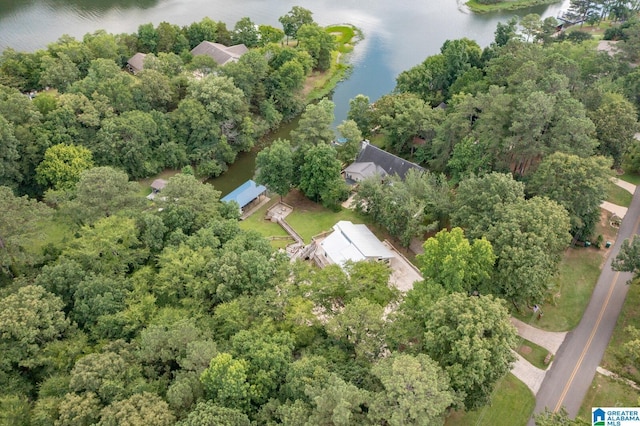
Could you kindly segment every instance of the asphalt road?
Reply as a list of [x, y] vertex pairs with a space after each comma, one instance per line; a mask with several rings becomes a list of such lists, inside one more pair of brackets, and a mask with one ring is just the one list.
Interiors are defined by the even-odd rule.
[[[563, 405], [572, 419], [576, 416], [606, 349], [625, 299], [628, 288], [627, 282], [633, 275], [616, 272], [611, 269], [611, 261], [616, 257], [623, 241], [637, 233], [640, 223], [640, 186], [635, 192], [632, 202], [619, 230], [618, 235], [597, 283], [588, 306], [577, 328], [569, 333], [556, 355], [552, 366], [545, 378], [537, 395], [535, 413], [544, 412], [545, 407], [557, 412]], [[530, 420], [529, 425], [534, 426], [534, 421]]]

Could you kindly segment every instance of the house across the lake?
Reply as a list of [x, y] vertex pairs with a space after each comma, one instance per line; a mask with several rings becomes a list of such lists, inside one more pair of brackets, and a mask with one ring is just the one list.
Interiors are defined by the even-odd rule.
[[226, 202], [235, 201], [239, 206], [242, 216], [253, 207], [261, 203], [267, 191], [266, 187], [262, 185], [257, 185], [255, 181], [249, 180], [221, 199], [221, 201]]
[[397, 174], [402, 179], [404, 179], [408, 171], [412, 169], [422, 172], [427, 171], [423, 167], [397, 156], [387, 152], [371, 144], [365, 140], [356, 158], [355, 162], [348, 166], [344, 171], [345, 178], [348, 183], [355, 183], [376, 175], [383, 177], [389, 175]]
[[317, 244], [315, 255], [321, 258], [319, 264], [330, 263], [337, 264], [343, 267], [347, 261], [357, 262], [363, 260], [387, 262], [394, 258], [394, 254], [363, 224], [354, 224], [349, 221], [340, 221], [333, 226], [333, 232]]
[[190, 51], [193, 56], [204, 55], [211, 57], [217, 64], [221, 66], [231, 62], [236, 62], [244, 54], [248, 52], [248, 48], [244, 44], [240, 44], [228, 47], [219, 43], [215, 43], [207, 41], [204, 41]]
[[132, 74], [136, 74], [144, 69], [144, 61], [146, 54], [138, 52], [127, 61], [126, 67]]

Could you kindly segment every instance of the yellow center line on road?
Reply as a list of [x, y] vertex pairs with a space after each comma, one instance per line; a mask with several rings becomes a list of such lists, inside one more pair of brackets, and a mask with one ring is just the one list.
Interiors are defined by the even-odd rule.
[[561, 395], [559, 400], [554, 409], [554, 412], [558, 412], [575, 377], [596, 333], [605, 311], [620, 273], [617, 271], [610, 285], [610, 288], [606, 299], [601, 308], [599, 315], [590, 335], [588, 340], [570, 377]]
[[[554, 409], [554, 413], [559, 411], [573, 381], [590, 346], [605, 312], [619, 276], [621, 272], [616, 272], [612, 281], [606, 299], [601, 308], [599, 315], [586, 344], [567, 383], [564, 388], [559, 400]], [[637, 219], [630, 237], [631, 238], [636, 234], [640, 223], [640, 215]]]

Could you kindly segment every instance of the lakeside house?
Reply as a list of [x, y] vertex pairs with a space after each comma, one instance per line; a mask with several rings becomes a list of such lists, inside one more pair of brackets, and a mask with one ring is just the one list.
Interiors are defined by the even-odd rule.
[[127, 61], [126, 66], [127, 70], [133, 74], [136, 74], [144, 69], [144, 61], [146, 54], [138, 52]]
[[333, 227], [333, 232], [317, 244], [315, 255], [322, 258], [321, 263], [329, 262], [344, 267], [345, 263], [349, 261], [356, 262], [365, 260], [383, 262], [388, 263], [395, 255], [363, 224], [354, 224], [349, 221], [339, 221]]
[[243, 44], [234, 45], [229, 47], [219, 43], [215, 43], [207, 41], [204, 41], [190, 51], [193, 56], [204, 55], [211, 57], [217, 64], [221, 66], [231, 62], [237, 62], [241, 56], [248, 52], [248, 48]]
[[361, 148], [354, 162], [344, 169], [344, 175], [347, 182], [353, 184], [376, 175], [383, 177], [389, 175], [397, 174], [402, 179], [404, 179], [408, 171], [412, 169], [422, 172], [427, 171], [423, 167], [385, 151], [369, 143], [366, 139], [362, 144]]

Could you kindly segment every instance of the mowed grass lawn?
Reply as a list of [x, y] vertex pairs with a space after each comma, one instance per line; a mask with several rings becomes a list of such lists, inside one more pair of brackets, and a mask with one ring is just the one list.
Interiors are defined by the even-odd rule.
[[610, 182], [607, 191], [607, 196], [606, 201], [610, 202], [617, 205], [628, 207], [631, 203], [633, 197], [631, 193], [612, 182]]
[[581, 407], [578, 413], [578, 417], [587, 420], [591, 418], [591, 407], [634, 407], [638, 406], [638, 399], [640, 396], [640, 392], [623, 382], [596, 373], [593, 382], [584, 399]]
[[460, 413], [454, 412], [446, 419], [445, 426], [466, 426], [470, 425], [481, 426], [525, 426], [535, 406], [535, 397], [526, 385], [510, 373], [497, 384], [492, 396], [491, 405], [487, 406], [475, 411], [465, 412]]
[[293, 212], [286, 217], [286, 221], [300, 234], [306, 244], [310, 243], [313, 236], [332, 230], [333, 225], [339, 221], [344, 220], [351, 221], [356, 224], [361, 223], [366, 224], [373, 233], [381, 240], [389, 238], [379, 227], [374, 224], [368, 216], [359, 213], [353, 210], [344, 208], [337, 212], [328, 209], [308, 199], [297, 190], [293, 190], [283, 199], [286, 203], [294, 207]]
[[636, 185], [640, 185], [640, 174], [635, 173], [631, 172], [625, 172], [624, 174], [617, 176], [620, 179], [633, 184]]
[[627, 330], [630, 325], [640, 329], [640, 282], [636, 281], [630, 287], [627, 294], [623, 308], [619, 316], [611, 339], [603, 357], [601, 364], [603, 367], [620, 375], [628, 378], [640, 384], [640, 373], [625, 356], [623, 346], [627, 342], [633, 338]]
[[41, 254], [44, 247], [51, 244], [61, 249], [66, 243], [74, 238], [73, 232], [70, 227], [54, 214], [51, 218], [39, 221], [37, 229], [28, 244], [24, 245], [26, 250], [34, 254]]
[[[277, 248], [283, 248], [294, 241], [292, 238], [288, 239], [282, 239], [279, 237], [289, 237], [289, 234], [278, 224], [265, 219], [265, 215], [268, 208], [279, 202], [279, 196], [275, 195], [267, 204], [263, 206], [246, 219], [239, 222], [240, 228], [247, 230], [254, 230], [258, 232], [266, 238], [270, 239], [272, 247]], [[272, 237], [277, 237], [277, 239], [271, 239]]]
[[[576, 327], [579, 322], [588, 303], [600, 273], [600, 268], [603, 261], [604, 250], [598, 250], [592, 247], [588, 248], [578, 248], [568, 248], [559, 266], [559, 270], [552, 284], [552, 288], [557, 289], [553, 297], [553, 301], [543, 304], [542, 309], [544, 313], [542, 318], [533, 320], [532, 325], [539, 328], [550, 331], [569, 331]], [[519, 313], [515, 311], [514, 316], [525, 322], [529, 323], [532, 319], [532, 311], [527, 309]]]
[[[604, 368], [636, 382], [640, 382], [640, 374], [634, 364], [626, 358], [623, 347], [632, 337], [626, 329], [630, 326], [640, 327], [640, 283], [636, 281], [630, 287], [622, 310], [619, 316], [611, 339], [603, 357], [601, 364]], [[622, 381], [603, 376], [597, 373], [583, 402], [579, 415], [586, 419], [590, 418], [592, 406], [637, 406], [640, 398], [640, 392]]]
[[548, 350], [538, 345], [523, 338], [519, 338], [518, 343], [517, 352], [524, 358], [533, 365], [538, 368], [544, 370], [548, 369], [548, 364], [545, 364], [544, 361], [549, 352]]

